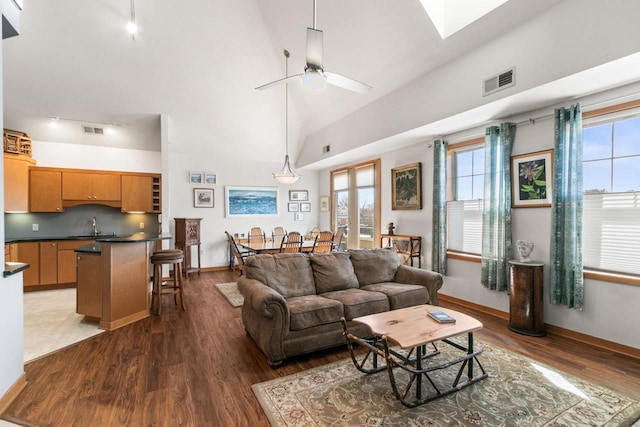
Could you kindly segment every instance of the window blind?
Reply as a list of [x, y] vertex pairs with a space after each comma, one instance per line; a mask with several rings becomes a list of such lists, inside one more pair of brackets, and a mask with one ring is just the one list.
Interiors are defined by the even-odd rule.
[[451, 201], [447, 202], [447, 249], [449, 250], [475, 254], [481, 254], [482, 248], [482, 218], [483, 200], [464, 200], [460, 201]]
[[601, 270], [640, 275], [640, 258], [637, 254], [640, 247], [640, 192], [627, 192], [623, 193], [611, 193], [583, 194], [583, 267]]

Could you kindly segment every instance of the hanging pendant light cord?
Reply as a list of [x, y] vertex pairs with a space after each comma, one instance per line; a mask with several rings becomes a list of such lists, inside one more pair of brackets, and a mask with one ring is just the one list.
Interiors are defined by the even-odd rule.
[[[288, 82], [285, 85], [285, 145], [286, 149], [285, 154], [288, 158]], [[289, 52], [286, 50], [284, 50], [285, 60], [285, 78], [289, 77], [288, 76], [288, 66]]]

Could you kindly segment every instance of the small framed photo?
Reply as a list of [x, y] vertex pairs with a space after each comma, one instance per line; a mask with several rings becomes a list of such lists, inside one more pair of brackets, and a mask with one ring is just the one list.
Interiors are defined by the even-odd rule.
[[327, 196], [323, 196], [321, 197], [320, 198], [320, 211], [324, 212], [329, 211], [329, 197]]
[[191, 171], [190, 173], [189, 171], [189, 182], [192, 184], [202, 184], [203, 182], [203, 176], [202, 172], [195, 172]]
[[288, 211], [291, 212], [299, 212], [299, 204], [295, 202], [289, 202], [288, 205]]
[[290, 190], [289, 193], [289, 200], [294, 201], [308, 201], [308, 191], [306, 190]]
[[214, 189], [207, 189], [195, 188], [194, 191], [194, 207], [199, 208], [214, 207]]
[[310, 212], [311, 210], [311, 203], [305, 202], [301, 203], [300, 204], [300, 211], [303, 212]]
[[520, 155], [511, 157], [511, 163], [512, 208], [524, 207], [551, 207], [552, 188], [553, 150], [546, 150], [528, 154]]
[[296, 212], [295, 214], [294, 212], [294, 221], [303, 221], [304, 219], [304, 214], [300, 212]]
[[204, 184], [209, 184], [211, 185], [216, 184], [217, 179], [216, 174], [212, 173], [206, 172], [204, 174]]

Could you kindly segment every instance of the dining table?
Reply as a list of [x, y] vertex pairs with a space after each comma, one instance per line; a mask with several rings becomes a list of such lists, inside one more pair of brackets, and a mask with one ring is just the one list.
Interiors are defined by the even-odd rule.
[[[264, 241], [238, 241], [238, 245], [242, 248], [246, 250], [254, 252], [255, 254], [276, 253], [280, 252], [280, 248], [282, 240], [282, 238], [277, 238], [273, 239], [269, 239]], [[303, 239], [301, 250], [303, 252], [311, 252], [313, 249], [315, 240], [310, 239]]]

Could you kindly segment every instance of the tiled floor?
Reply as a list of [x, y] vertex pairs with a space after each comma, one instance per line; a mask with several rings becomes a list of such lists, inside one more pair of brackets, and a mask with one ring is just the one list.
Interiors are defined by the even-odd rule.
[[83, 316], [76, 313], [76, 289], [62, 289], [45, 291], [29, 292], [24, 293], [24, 359], [25, 363], [103, 332], [96, 324], [83, 321]]

